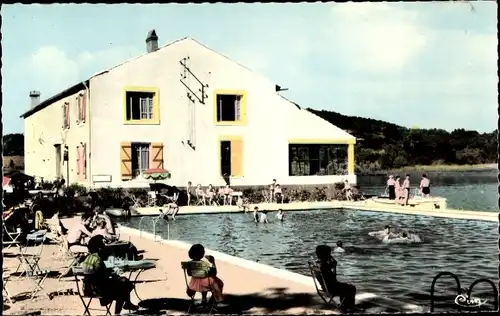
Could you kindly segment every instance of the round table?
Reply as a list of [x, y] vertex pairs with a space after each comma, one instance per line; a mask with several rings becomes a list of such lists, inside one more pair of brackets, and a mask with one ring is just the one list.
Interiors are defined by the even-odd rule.
[[[137, 298], [142, 301], [137, 292], [136, 283], [139, 276], [142, 272], [156, 267], [156, 262], [148, 260], [143, 260], [133, 261], [127, 260], [115, 259], [115, 262], [105, 261], [106, 268], [108, 268], [121, 270], [123, 272], [129, 272], [129, 279], [134, 283], [134, 291]], [[132, 281], [132, 275], [134, 272], [137, 273], [135, 277]]]

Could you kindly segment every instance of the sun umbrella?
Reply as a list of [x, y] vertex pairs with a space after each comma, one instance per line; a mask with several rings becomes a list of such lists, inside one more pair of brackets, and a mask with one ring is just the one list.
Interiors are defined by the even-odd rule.
[[4, 187], [8, 185], [9, 185], [10, 181], [10, 178], [5, 176], [3, 176], [2, 188], [3, 187]]
[[143, 176], [145, 179], [160, 180], [165, 180], [170, 178], [171, 176], [170, 172], [168, 170], [160, 168], [157, 168], [153, 169], [148, 169], [143, 172]]

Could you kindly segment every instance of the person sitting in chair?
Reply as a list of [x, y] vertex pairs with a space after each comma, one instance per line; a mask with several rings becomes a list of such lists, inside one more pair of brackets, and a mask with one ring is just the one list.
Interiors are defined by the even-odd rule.
[[105, 227], [108, 233], [115, 236], [115, 232], [114, 225], [110, 217], [104, 212], [104, 208], [98, 206], [94, 208], [94, 215], [92, 221], [91, 227], [96, 227], [97, 221], [99, 219], [101, 219], [105, 221], [106, 227]]
[[207, 195], [206, 194], [203, 190], [201, 186], [201, 184], [198, 184], [196, 189], [195, 192], [196, 195], [199, 200], [198, 202], [201, 204], [206, 205], [206, 199]]
[[84, 291], [88, 289], [92, 291], [97, 290], [102, 297], [101, 300], [101, 305], [106, 305], [115, 300], [115, 315], [119, 315], [123, 308], [129, 310], [138, 310], [138, 306], [131, 303], [130, 294], [134, 287], [133, 283], [125, 277], [121, 277], [109, 270], [105, 265], [101, 255], [105, 247], [103, 237], [99, 235], [91, 238], [88, 244], [89, 253], [81, 265], [83, 269], [92, 274], [86, 276], [84, 280]]
[[276, 184], [274, 188], [273, 195], [274, 193], [274, 200], [277, 204], [279, 200], [282, 204], [284, 200], [284, 197], [281, 188], [279, 184]]
[[98, 218], [96, 223], [96, 227], [92, 232], [92, 237], [100, 235], [100, 236], [104, 237], [105, 241], [107, 242], [111, 242], [117, 239], [115, 235], [111, 234], [107, 229], [107, 225], [106, 221], [102, 218]]
[[209, 185], [206, 191], [206, 196], [208, 197], [209, 201], [209, 205], [215, 204], [215, 200], [216, 194], [215, 190], [212, 185], [213, 184], [209, 184]]
[[67, 236], [68, 248], [70, 248], [77, 245], [84, 246], [86, 245], [86, 239], [92, 237], [91, 231], [87, 228], [90, 224], [91, 218], [89, 214], [84, 213], [81, 217], [80, 222], [71, 227], [68, 232]]
[[[167, 209], [166, 216], [171, 215], [173, 220], [175, 220], [175, 217], [176, 215], [179, 211], [179, 207], [177, 203], [177, 201], [179, 197], [179, 193], [177, 187], [174, 186], [173, 189], [174, 190], [172, 196], [167, 196], [167, 198], [171, 201], [166, 205]], [[168, 216], [167, 219], [168, 221]]]
[[346, 311], [351, 310], [355, 307], [356, 286], [346, 283], [338, 282], [337, 277], [337, 261], [332, 256], [332, 250], [330, 246], [324, 245], [318, 245], [316, 249], [316, 254], [318, 259], [316, 263], [319, 265], [321, 273], [316, 273], [316, 278], [324, 291], [328, 291], [332, 295], [340, 297], [341, 302], [341, 308]]
[[246, 201], [241, 197], [243, 196], [238, 196], [236, 204], [237, 208], [244, 211], [245, 213], [249, 211], [248, 201]]
[[209, 255], [205, 257], [205, 248], [200, 244], [195, 244], [189, 250], [188, 255], [191, 260], [190, 262], [194, 263], [192, 267], [188, 272], [188, 275], [191, 276], [187, 291], [188, 296], [192, 297], [196, 292], [200, 292], [202, 295], [202, 301], [205, 305], [207, 302], [207, 295], [210, 290], [212, 293], [211, 301], [213, 299], [218, 303], [222, 302], [224, 298], [222, 293], [224, 284], [222, 280], [217, 277], [217, 270], [214, 257]]

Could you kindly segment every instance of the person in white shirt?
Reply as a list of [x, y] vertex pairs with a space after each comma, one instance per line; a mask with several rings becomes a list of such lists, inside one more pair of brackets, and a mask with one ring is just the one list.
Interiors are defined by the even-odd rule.
[[267, 217], [266, 213], [267, 213], [266, 211], [262, 211], [259, 217], [259, 222], [262, 223], [268, 223]]
[[395, 180], [394, 179], [392, 175], [389, 175], [389, 179], [387, 181], [387, 185], [386, 190], [388, 193], [390, 201], [391, 200], [395, 200], [396, 198]]
[[337, 240], [336, 247], [333, 252], [338, 253], [344, 253], [345, 251], [345, 249], [343, 249], [343, 245], [342, 241], [339, 240], [338, 242]]
[[282, 209], [279, 209], [277, 214], [276, 215], [277, 219], [282, 222], [284, 221], [285, 215]]
[[68, 248], [77, 245], [86, 245], [86, 238], [90, 238], [93, 234], [87, 228], [91, 221], [91, 217], [87, 214], [83, 214], [79, 223], [77, 223], [69, 229], [67, 236]]

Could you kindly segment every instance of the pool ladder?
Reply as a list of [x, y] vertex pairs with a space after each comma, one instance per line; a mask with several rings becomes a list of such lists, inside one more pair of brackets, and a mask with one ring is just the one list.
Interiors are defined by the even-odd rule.
[[[140, 238], [142, 238], [143, 227], [142, 226], [143, 222], [146, 218], [150, 219], [153, 227], [153, 241], [156, 242], [157, 237], [157, 233], [156, 226], [159, 220], [162, 220], [163, 222], [163, 219], [158, 217], [152, 219], [148, 217], [145, 216], [140, 219], [139, 224]], [[171, 239], [170, 238], [170, 228], [168, 220], [167, 222], [167, 240]]]

